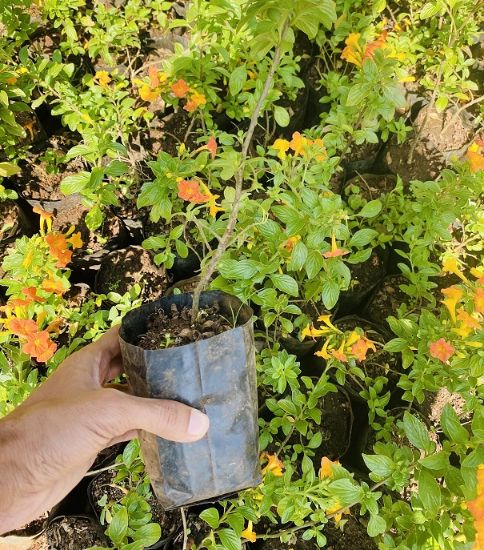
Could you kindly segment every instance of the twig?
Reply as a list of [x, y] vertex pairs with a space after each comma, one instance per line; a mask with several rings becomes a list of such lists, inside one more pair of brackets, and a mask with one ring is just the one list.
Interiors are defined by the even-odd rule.
[[188, 532], [187, 521], [184, 507], [181, 507], [180, 510], [182, 520], [183, 528], [183, 537], [182, 550], [186, 550], [188, 541]]
[[484, 100], [484, 95], [482, 95], [465, 104], [461, 107], [455, 112], [447, 123], [443, 128], [442, 130], [442, 134], [446, 132], [452, 125], [460, 114], [471, 106], [480, 102]]
[[[192, 324], [196, 319], [198, 314], [200, 297], [201, 293], [205, 288], [210, 280], [216, 268], [221, 257], [225, 251], [235, 227], [241, 204], [244, 176], [244, 168], [249, 149], [262, 107], [268, 94], [278, 65], [281, 57], [281, 47], [279, 44], [275, 50], [273, 60], [262, 91], [259, 99], [253, 112], [248, 130], [242, 146], [240, 163], [235, 176], [235, 194], [233, 203], [227, 226], [218, 247], [203, 274], [193, 294], [192, 311]], [[287, 20], [283, 26], [281, 37], [281, 43], [288, 27]]]

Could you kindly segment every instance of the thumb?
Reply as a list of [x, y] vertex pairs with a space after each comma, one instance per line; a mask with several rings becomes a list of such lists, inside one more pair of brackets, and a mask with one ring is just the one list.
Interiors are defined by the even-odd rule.
[[209, 420], [208, 416], [196, 409], [175, 401], [137, 397], [114, 390], [120, 405], [118, 410], [122, 412], [122, 425], [118, 427], [122, 433], [140, 429], [154, 434], [165, 439], [180, 442], [191, 442], [201, 439], [206, 433], [209, 427]]

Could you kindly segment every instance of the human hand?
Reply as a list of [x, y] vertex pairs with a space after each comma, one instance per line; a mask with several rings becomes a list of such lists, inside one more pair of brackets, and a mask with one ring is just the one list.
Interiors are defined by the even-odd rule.
[[196, 441], [205, 435], [209, 425], [208, 416], [181, 403], [165, 400], [141, 398], [104, 386], [122, 373], [117, 327], [113, 328], [96, 342], [71, 355], [28, 399], [0, 422], [0, 534], [17, 528], [49, 510], [76, 486], [94, 461], [99, 451], [111, 445], [137, 437], [137, 430], [141, 429], [173, 441], [184, 442]]

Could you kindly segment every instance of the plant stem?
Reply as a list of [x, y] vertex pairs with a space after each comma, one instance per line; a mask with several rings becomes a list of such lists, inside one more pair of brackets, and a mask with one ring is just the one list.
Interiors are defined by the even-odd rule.
[[180, 509], [183, 527], [183, 537], [182, 550], [186, 550], [188, 541], [188, 531], [186, 515], [185, 510], [182, 506]]
[[[194, 291], [193, 296], [191, 320], [193, 324], [198, 316], [200, 296], [210, 280], [217, 266], [219, 261], [227, 247], [235, 228], [239, 211], [242, 203], [242, 195], [244, 176], [244, 168], [250, 146], [260, 113], [271, 87], [275, 73], [280, 61], [282, 52], [280, 44], [275, 48], [273, 60], [262, 91], [251, 117], [249, 127], [242, 146], [240, 163], [235, 175], [235, 194], [231, 212], [228, 221], [227, 226], [217, 248]], [[281, 34], [281, 43], [285, 35], [287, 27], [287, 20], [283, 26]]]

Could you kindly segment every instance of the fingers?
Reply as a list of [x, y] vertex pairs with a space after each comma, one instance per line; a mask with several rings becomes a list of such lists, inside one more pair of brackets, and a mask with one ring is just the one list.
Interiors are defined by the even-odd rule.
[[117, 403], [112, 405], [113, 409], [118, 412], [117, 425], [110, 427], [111, 433], [117, 429], [117, 433], [113, 434], [113, 439], [132, 430], [144, 430], [166, 439], [179, 442], [190, 442], [198, 440], [205, 435], [209, 427], [209, 420], [207, 416], [199, 411], [176, 401], [153, 399], [137, 397], [113, 390], [107, 390]]

